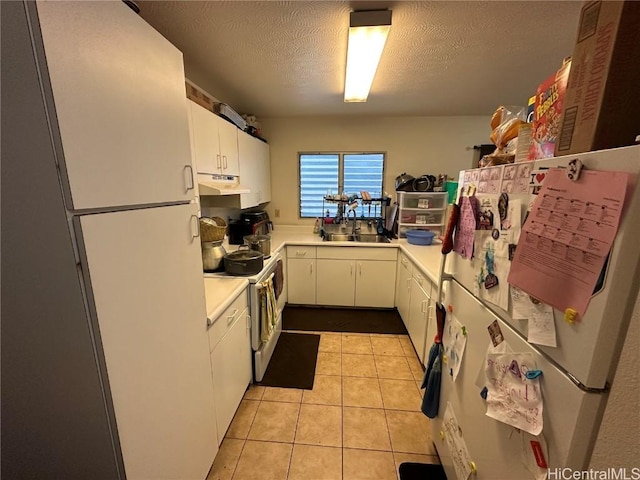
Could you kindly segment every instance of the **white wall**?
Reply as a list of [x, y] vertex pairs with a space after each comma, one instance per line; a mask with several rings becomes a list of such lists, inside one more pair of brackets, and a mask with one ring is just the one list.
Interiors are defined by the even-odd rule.
[[[261, 119], [262, 134], [270, 143], [272, 199], [267, 209], [274, 224], [313, 224], [313, 219], [300, 219], [298, 215], [298, 152], [348, 151], [385, 151], [387, 155], [383, 189], [391, 195], [395, 193], [395, 177], [404, 171], [416, 177], [425, 174], [448, 174], [456, 179], [459, 171], [472, 166], [474, 145], [489, 143], [490, 117], [478, 117], [319, 117], [269, 118]], [[277, 208], [280, 212], [280, 217], [274, 216]]]
[[603, 470], [610, 467], [617, 468], [627, 467], [627, 478], [632, 478], [630, 469], [634, 467], [640, 468], [640, 345], [640, 295], [636, 302], [616, 373], [591, 459], [590, 468], [597, 470]]

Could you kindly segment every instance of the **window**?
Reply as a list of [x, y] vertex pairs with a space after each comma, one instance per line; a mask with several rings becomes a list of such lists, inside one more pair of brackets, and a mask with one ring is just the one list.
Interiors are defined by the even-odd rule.
[[334, 194], [360, 195], [360, 191], [367, 191], [374, 198], [381, 198], [382, 192], [385, 153], [306, 153], [299, 155], [299, 174], [300, 190], [299, 205], [300, 217], [307, 218], [324, 217], [328, 209], [332, 217], [337, 214], [338, 204], [324, 202], [323, 212], [323, 197], [329, 193]]

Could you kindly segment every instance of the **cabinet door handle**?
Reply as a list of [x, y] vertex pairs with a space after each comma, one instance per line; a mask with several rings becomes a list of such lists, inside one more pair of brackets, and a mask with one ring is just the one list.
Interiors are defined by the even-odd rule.
[[407, 281], [407, 285], [406, 289], [410, 291], [411, 287], [411, 278], [408, 278]]
[[305, 251], [296, 251], [296, 256], [305, 256], [307, 252]]
[[310, 263], [310, 274], [313, 274], [313, 263]]
[[251, 317], [248, 312], [246, 315], [247, 324], [246, 327], [247, 331], [249, 331], [251, 326]]
[[221, 169], [222, 167], [221, 155], [219, 154], [217, 154], [216, 157], [216, 162], [217, 168]]
[[[191, 224], [192, 238], [195, 238], [200, 237], [200, 225], [199, 221], [198, 216], [194, 214], [195, 215], [191, 215]], [[194, 227], [195, 224], [195, 229]]]
[[362, 264], [360, 263], [358, 263], [358, 270], [359, 276], [362, 276]]
[[353, 276], [353, 265], [354, 264], [350, 263], [350, 276]]
[[186, 188], [186, 192], [195, 188], [195, 185], [192, 165], [188, 164], [184, 166], [183, 173], [183, 174], [185, 174]]
[[223, 168], [226, 169], [228, 168], [227, 160], [227, 156], [225, 155], [222, 156], [223, 160]]
[[231, 314], [227, 318], [227, 325], [230, 325], [234, 320], [238, 312], [238, 310], [236, 307]]
[[424, 299], [421, 303], [421, 311], [422, 313], [426, 313], [426, 307], [427, 301], [425, 300]]

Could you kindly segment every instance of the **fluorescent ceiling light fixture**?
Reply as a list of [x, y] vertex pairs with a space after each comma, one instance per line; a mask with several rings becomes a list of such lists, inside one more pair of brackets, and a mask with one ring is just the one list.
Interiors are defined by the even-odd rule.
[[366, 102], [391, 25], [391, 10], [377, 10], [375, 11], [363, 11], [351, 12], [348, 44], [344, 102]]

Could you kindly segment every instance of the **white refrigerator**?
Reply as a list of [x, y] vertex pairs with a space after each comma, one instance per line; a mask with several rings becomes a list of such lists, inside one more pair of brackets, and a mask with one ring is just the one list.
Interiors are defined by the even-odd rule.
[[[548, 168], [565, 167], [574, 159], [581, 160], [585, 170], [629, 172], [629, 177], [621, 222], [600, 279], [584, 314], [574, 323], [567, 322], [563, 311], [553, 310], [557, 344], [556, 348], [528, 342], [528, 319], [513, 319], [513, 302], [510, 296], [507, 309], [502, 308], [478, 293], [476, 281], [481, 253], [469, 260], [454, 252], [448, 253], [445, 270], [449, 275], [443, 283], [443, 304], [452, 309], [447, 314], [447, 321], [454, 319], [466, 328], [466, 343], [458, 375], [455, 381], [447, 366], [443, 369], [438, 417], [432, 420], [432, 437], [448, 478], [465, 478], [470, 471], [473, 478], [491, 480], [545, 478], [562, 478], [560, 469], [587, 470], [596, 439], [638, 292], [640, 250], [637, 245], [640, 234], [640, 189], [636, 188], [640, 164], [640, 145], [538, 161], [532, 163], [531, 186], [535, 184], [535, 176]], [[493, 322], [497, 322], [505, 342], [513, 352], [529, 353], [541, 374], [538, 379], [543, 404], [542, 417], [542, 438], [538, 443], [541, 459], [530, 443], [532, 439], [523, 430], [487, 415], [487, 400], [480, 394], [487, 381], [486, 370], [489, 348], [493, 348], [488, 329]], [[521, 198], [523, 219], [531, 195], [509, 195], [511, 200]], [[458, 434], [458, 443], [450, 442], [453, 425]], [[499, 288], [510, 288], [505, 278], [500, 278]], [[454, 447], [466, 446], [466, 453], [456, 452]]]
[[[3, 390], [3, 473], [12, 478], [204, 479], [218, 450], [217, 442], [197, 211], [193, 192], [194, 188], [182, 54], [123, 2], [41, 2], [3, 3], [3, 67], [3, 118], [11, 118], [8, 141], [3, 141], [3, 275]], [[5, 95], [5, 86], [12, 89], [13, 96]]]

